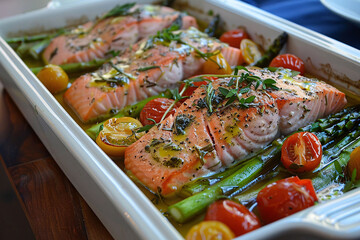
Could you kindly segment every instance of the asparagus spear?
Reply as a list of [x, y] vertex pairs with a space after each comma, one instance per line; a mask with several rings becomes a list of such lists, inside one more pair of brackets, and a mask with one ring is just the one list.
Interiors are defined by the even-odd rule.
[[[169, 207], [168, 210], [169, 214], [178, 222], [183, 223], [203, 211], [209, 204], [218, 199], [224, 197], [229, 197], [229, 196], [249, 183], [268, 165], [277, 161], [281, 151], [281, 147], [283, 140], [279, 140], [278, 144], [274, 144], [270, 149], [246, 162], [243, 166], [234, 173], [212, 186], [200, 192]], [[340, 126], [346, 126], [338, 130], [348, 132], [347, 125], [340, 124]], [[328, 138], [334, 138], [339, 135], [329, 133]], [[223, 191], [229, 189], [232, 190], [225, 192]], [[329, 140], [324, 138], [325, 142]]]
[[[345, 123], [351, 121], [360, 117], [360, 113], [358, 112], [360, 108], [358, 105], [354, 107], [346, 108], [341, 111], [326, 118], [317, 120], [316, 122], [298, 130], [301, 131], [305, 131], [318, 132], [317, 135], [322, 144], [330, 142], [335, 137], [334, 135], [331, 139], [328, 135], [331, 133], [336, 135], [338, 133], [338, 129], [342, 128]], [[203, 177], [196, 180], [190, 182], [183, 186], [179, 194], [184, 197], [188, 197], [202, 191], [208, 187], [215, 184], [220, 181], [224, 178], [227, 177], [239, 169], [243, 165], [236, 165], [229, 168], [224, 171], [207, 177]], [[266, 150], [262, 150], [255, 154], [261, 154]], [[244, 162], [250, 159], [248, 158], [241, 161]], [[340, 126], [334, 127], [336, 123]], [[347, 129], [351, 129], [349, 125]], [[266, 148], [272, 147], [271, 145]]]
[[40, 35], [26, 36], [10, 38], [6, 39], [5, 41], [10, 44], [10, 43], [14, 43], [29, 42], [34, 42], [45, 39], [46, 38], [50, 35], [48, 34], [38, 34]]
[[[94, 60], [87, 62], [71, 63], [67, 64], [59, 65], [66, 73], [74, 73], [78, 72], [87, 71], [97, 68], [98, 68], [108, 61], [110, 60], [108, 59], [94, 59]], [[44, 67], [36, 67], [34, 68], [30, 68], [31, 71], [35, 74], [36, 74]]]
[[[347, 130], [342, 132], [346, 134], [342, 139], [331, 147], [323, 151], [322, 163], [318, 170], [314, 171], [316, 172], [302, 175], [301, 178], [313, 179], [313, 184], [316, 191], [320, 191], [327, 186], [336, 179], [337, 173], [334, 162], [335, 160], [342, 159], [343, 163], [340, 165], [344, 167], [349, 159], [349, 156], [345, 155], [341, 157], [344, 151], [352, 151], [352, 145], [359, 139], [360, 133], [360, 127], [358, 127], [349, 134], [347, 134]], [[263, 181], [263, 184], [259, 187], [255, 188], [240, 194], [232, 198], [244, 204], [246, 204], [255, 200], [259, 191], [271, 183], [281, 179], [283, 177], [278, 175], [276, 177], [266, 181]], [[273, 172], [279, 173], [279, 167]], [[330, 166], [333, 165], [333, 167]]]
[[[121, 110], [115, 115], [112, 117], [118, 118], [126, 116], [134, 117], [135, 118], [139, 116], [141, 111], [146, 104], [147, 103], [153, 99], [158, 98], [171, 98], [172, 96], [171, 92], [169, 90], [158, 95], [150, 97], [139, 102], [135, 104], [131, 105], [125, 107]], [[86, 132], [93, 140], [95, 140], [99, 131], [101, 127], [101, 126], [105, 121], [102, 122], [94, 125], [87, 129]]]
[[269, 149], [262, 154], [251, 159], [234, 173], [216, 184], [200, 192], [169, 207], [168, 212], [177, 222], [181, 223], [185, 222], [203, 211], [210, 204], [216, 200], [234, 193], [252, 181], [265, 167], [278, 158], [281, 151], [281, 144], [274, 144], [274, 147]]
[[215, 36], [216, 31], [217, 31], [220, 20], [220, 15], [218, 14], [216, 14], [209, 24], [208, 26], [204, 31], [208, 36], [213, 37]]
[[259, 67], [265, 68], [263, 67], [268, 67], [273, 58], [275, 58], [279, 53], [287, 41], [288, 37], [288, 34], [285, 32], [284, 31], [281, 35], [276, 38], [272, 44], [261, 58], [256, 62], [251, 65]]

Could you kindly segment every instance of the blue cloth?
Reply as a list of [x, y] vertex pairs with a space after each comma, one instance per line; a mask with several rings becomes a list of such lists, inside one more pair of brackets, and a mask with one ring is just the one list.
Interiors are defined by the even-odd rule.
[[360, 27], [357, 25], [335, 14], [322, 5], [319, 0], [242, 0], [245, 2], [278, 16], [308, 28], [332, 38], [354, 47], [360, 50]]

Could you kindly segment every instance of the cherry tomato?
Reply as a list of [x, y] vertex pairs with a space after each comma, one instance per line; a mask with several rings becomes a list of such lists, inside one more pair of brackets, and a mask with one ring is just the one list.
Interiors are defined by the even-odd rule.
[[349, 177], [351, 178], [354, 171], [356, 168], [356, 180], [359, 180], [360, 178], [360, 147], [357, 147], [352, 151], [350, 155], [350, 159], [347, 165], [347, 172]]
[[[187, 97], [191, 96], [196, 89], [200, 86], [205, 85], [207, 85], [208, 81], [204, 80], [205, 81], [195, 81], [191, 84], [195, 86], [190, 86], [184, 91], [182, 95], [183, 97], [187, 96]], [[212, 81], [218, 78], [215, 77], [211, 77], [203, 76], [199, 75], [198, 77]], [[179, 88], [179, 92], [182, 92], [183, 87], [184, 89], [185, 84], [181, 84], [181, 86]], [[196, 77], [198, 76], [193, 76]]]
[[296, 71], [300, 72], [300, 74], [304, 74], [305, 70], [304, 62], [298, 57], [294, 55], [290, 54], [281, 54], [283, 55], [279, 55], [272, 60], [269, 66], [272, 67], [281, 67], [290, 69]]
[[258, 208], [260, 216], [264, 223], [270, 223], [285, 217], [293, 214], [314, 205], [315, 201], [318, 201], [311, 180], [307, 179], [301, 180], [297, 177], [293, 177], [281, 180], [280, 180], [267, 186], [258, 193], [257, 200]]
[[281, 156], [281, 160], [285, 168], [293, 172], [300, 172], [313, 171], [320, 163], [322, 156], [322, 146], [318, 138], [313, 133], [307, 132], [300, 132], [292, 135], [287, 138], [284, 143], [282, 147]]
[[223, 53], [219, 53], [208, 58], [208, 60], [203, 64], [202, 73], [205, 74], [230, 74], [232, 71], [230, 66], [222, 54]]
[[193, 226], [190, 230], [186, 236], [186, 240], [230, 240], [234, 238], [235, 236], [233, 232], [224, 224], [220, 222], [216, 221], [204, 221], [200, 223]]
[[258, 61], [262, 56], [262, 52], [258, 45], [254, 42], [249, 39], [243, 39], [241, 42], [240, 47], [244, 61], [249, 65], [253, 63]]
[[102, 150], [110, 156], [117, 157], [123, 156], [125, 149], [134, 142], [141, 137], [145, 133], [137, 133], [134, 131], [143, 125], [136, 119], [129, 117], [122, 117], [120, 118], [112, 118], [108, 120], [103, 124], [103, 128], [98, 135], [95, 142], [99, 145]]
[[[157, 98], [148, 102], [144, 107], [140, 113], [140, 120], [143, 125], [147, 125], [154, 124], [154, 122], [148, 119], [153, 119], [157, 123], [159, 123], [161, 119], [167, 110], [174, 102], [174, 100], [166, 98]], [[169, 112], [166, 116], [166, 117], [172, 114], [176, 113], [176, 110], [179, 105], [180, 104], [176, 104]]]
[[240, 44], [243, 39], [249, 39], [249, 36], [245, 29], [241, 28], [240, 29], [236, 29], [232, 30], [226, 32], [221, 35], [220, 40], [221, 41], [230, 45], [231, 47], [238, 48], [240, 47]]
[[65, 71], [60, 67], [56, 65], [49, 64], [42, 68], [37, 75], [38, 78], [51, 93], [57, 93], [66, 89], [69, 82], [69, 78]]
[[234, 232], [236, 236], [239, 236], [256, 229], [260, 228], [261, 224], [256, 215], [251, 212], [244, 206], [238, 203], [228, 200], [221, 200], [217, 201], [210, 205], [206, 213], [205, 219], [206, 221], [211, 220], [219, 221], [225, 224]]

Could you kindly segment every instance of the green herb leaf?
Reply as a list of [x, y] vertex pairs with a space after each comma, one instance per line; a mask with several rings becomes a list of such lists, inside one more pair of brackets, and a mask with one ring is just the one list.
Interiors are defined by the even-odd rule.
[[338, 172], [339, 176], [342, 176], [343, 178], [343, 171], [341, 166], [337, 160], [334, 161], [335, 170]]
[[139, 133], [144, 132], [149, 130], [154, 126], [156, 125], [154, 124], [149, 124], [151, 125], [146, 125], [142, 127], [137, 129], [136, 132], [137, 133]]
[[136, 69], [136, 71], [143, 72], [141, 71], [146, 71], [151, 69], [160, 68], [160, 66], [147, 66], [149, 67], [145, 67]]
[[219, 87], [218, 89], [223, 96], [227, 96], [228, 92], [229, 94], [229, 89], [223, 88], [224, 87]]
[[357, 170], [356, 168], [352, 171], [351, 182], [355, 183], [356, 182]]
[[294, 77], [300, 74], [300, 72], [296, 71], [291, 71], [291, 73], [290, 77]]
[[171, 94], [172, 93], [174, 101], [175, 100], [181, 100], [182, 98], [179, 93], [179, 89], [177, 88], [173, 89], [170, 89]]
[[116, 6], [104, 15], [101, 19], [105, 19], [111, 17], [121, 16], [125, 16], [129, 15], [130, 12], [128, 11], [133, 7], [134, 7], [136, 3], [128, 3], [120, 6], [118, 5]]
[[257, 96], [251, 96], [245, 99], [245, 103], [252, 103], [256, 97]]

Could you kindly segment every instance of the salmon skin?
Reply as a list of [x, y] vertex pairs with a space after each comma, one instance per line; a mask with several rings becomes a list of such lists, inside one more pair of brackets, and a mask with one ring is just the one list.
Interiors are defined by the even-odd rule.
[[57, 37], [52, 40], [48, 47], [44, 50], [43, 57], [46, 62], [57, 65], [78, 62], [86, 62], [98, 58], [105, 58], [107, 53], [112, 52], [122, 53], [129, 46], [146, 37], [170, 26], [175, 20], [184, 30], [192, 26], [197, 26], [196, 19], [183, 13], [179, 12], [167, 7], [150, 5], [136, 5], [130, 8], [131, 4], [127, 4], [116, 8], [125, 8], [119, 16], [109, 17], [104, 17], [93, 22], [89, 22], [74, 29], [68, 33]]
[[[249, 154], [262, 148], [281, 135], [290, 133], [317, 119], [338, 111], [344, 107], [346, 103], [345, 94], [324, 82], [299, 76], [291, 76], [291, 72], [287, 70], [274, 72], [264, 69], [249, 68], [248, 72], [244, 70], [240, 71], [237, 84], [241, 86], [236, 97], [232, 101], [229, 93], [235, 88], [234, 78], [221, 78], [213, 81], [211, 85], [199, 87], [190, 98], [183, 103], [175, 113], [164, 120], [161, 124], [154, 127], [136, 142], [127, 148], [125, 152], [125, 167], [132, 175], [153, 192], [167, 196], [181, 189], [184, 184], [199, 177], [216, 172], [237, 162]], [[211, 113], [209, 107], [211, 103]]]
[[228, 61], [230, 65], [237, 65], [241, 50], [230, 47], [209, 36], [192, 27], [186, 30], [171, 31], [167, 29], [141, 41], [130, 48], [121, 56], [115, 57], [110, 63], [106, 64], [98, 71], [84, 75], [77, 79], [65, 93], [64, 98], [65, 102], [70, 106], [83, 122], [85, 122], [97, 120], [103, 116], [121, 109], [126, 106], [160, 93], [167, 89], [171, 89], [179, 86], [179, 81], [194, 75], [200, 73], [205, 60], [199, 54], [204, 56], [207, 53], [217, 53], [222, 52], [224, 56]]

